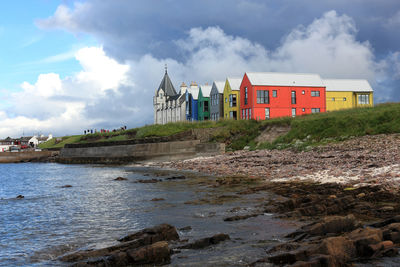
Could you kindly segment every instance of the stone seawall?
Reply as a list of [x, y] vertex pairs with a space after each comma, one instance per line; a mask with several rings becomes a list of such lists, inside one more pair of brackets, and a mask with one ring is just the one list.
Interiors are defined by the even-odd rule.
[[0, 163], [11, 163], [30, 162], [42, 162], [53, 161], [55, 157], [57, 157], [59, 152], [57, 151], [29, 151], [25, 152], [1, 152], [0, 155]]
[[192, 158], [198, 156], [207, 156], [221, 154], [225, 152], [225, 144], [215, 143], [201, 143], [200, 140], [190, 140], [186, 141], [181, 141], [169, 142], [117, 145], [111, 146], [107, 145], [103, 146], [98, 145], [94, 146], [88, 145], [72, 146], [61, 149], [59, 158], [56, 161], [63, 163], [112, 163], [137, 162], [149, 160], [158, 161], [167, 161], [171, 160]]

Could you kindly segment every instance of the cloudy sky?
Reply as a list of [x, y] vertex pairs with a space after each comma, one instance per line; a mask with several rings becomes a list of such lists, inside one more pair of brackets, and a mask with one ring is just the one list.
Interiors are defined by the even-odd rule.
[[8, 1], [1, 4], [0, 17], [0, 137], [53, 133], [59, 135], [80, 134], [85, 129], [115, 128], [126, 124], [129, 128], [153, 123], [152, 97], [162, 78], [166, 63], [171, 78], [177, 89], [182, 82], [211, 83], [215, 80], [224, 80], [228, 76], [242, 76], [245, 71], [311, 72], [320, 74], [324, 78], [359, 78], [368, 79], [375, 91], [375, 103], [400, 101], [400, 0], [235, 0], [88, 0], [84, 1], [64, 0], [34, 0], [30, 1]]

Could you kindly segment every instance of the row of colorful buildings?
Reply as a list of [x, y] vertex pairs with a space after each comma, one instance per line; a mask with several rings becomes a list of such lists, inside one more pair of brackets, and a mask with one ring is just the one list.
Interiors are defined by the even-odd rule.
[[206, 84], [200, 86], [193, 82], [188, 86], [183, 82], [178, 94], [166, 71], [161, 83], [156, 92], [153, 100], [155, 124], [163, 124], [171, 122], [184, 121], [231, 119], [250, 119], [261, 120], [286, 116], [294, 116], [352, 108], [373, 106], [373, 90], [367, 80], [353, 79], [323, 79], [317, 74], [282, 73], [266, 72], [246, 72], [243, 77], [228, 78], [224, 81], [215, 81], [210, 85]]

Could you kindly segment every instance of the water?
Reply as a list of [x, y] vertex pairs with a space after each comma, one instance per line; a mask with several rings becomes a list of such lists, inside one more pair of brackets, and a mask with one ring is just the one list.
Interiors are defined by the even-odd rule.
[[[99, 248], [115, 244], [118, 238], [135, 231], [162, 223], [168, 223], [179, 228], [191, 225], [192, 230], [180, 233], [181, 239], [193, 240], [213, 235], [217, 233], [228, 233], [232, 240], [210, 248], [201, 250], [187, 250], [173, 256], [171, 266], [243, 266], [265, 256], [265, 250], [278, 242], [281, 236], [292, 231], [297, 227], [296, 223], [274, 219], [271, 215], [267, 215], [236, 222], [224, 222], [222, 218], [235, 215], [230, 210], [236, 206], [249, 213], [256, 202], [250, 198], [266, 197], [263, 195], [253, 195], [246, 198], [222, 204], [191, 205], [183, 204], [187, 201], [203, 198], [209, 198], [222, 193], [215, 189], [171, 181], [152, 184], [134, 183], [138, 179], [156, 178], [151, 170], [132, 167], [109, 167], [89, 165], [65, 165], [53, 163], [28, 163], [24, 164], [4, 164], [0, 166], [0, 266], [64, 266], [56, 259], [62, 254], [80, 249]], [[113, 181], [117, 176], [127, 177], [128, 181]], [[164, 198], [165, 201], [153, 202], [152, 198]], [[24, 195], [25, 199], [16, 199], [16, 195]], [[63, 188], [64, 185], [72, 185], [68, 188]]]

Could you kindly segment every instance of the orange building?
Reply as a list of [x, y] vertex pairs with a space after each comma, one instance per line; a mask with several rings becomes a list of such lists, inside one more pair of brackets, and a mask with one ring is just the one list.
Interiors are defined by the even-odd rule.
[[315, 74], [276, 73], [271, 72], [257, 73], [245, 73], [240, 88], [240, 117], [243, 119], [252, 119], [261, 120], [278, 117], [291, 116], [293, 117], [301, 115], [313, 113], [326, 112], [326, 91], [322, 80], [319, 75]]

